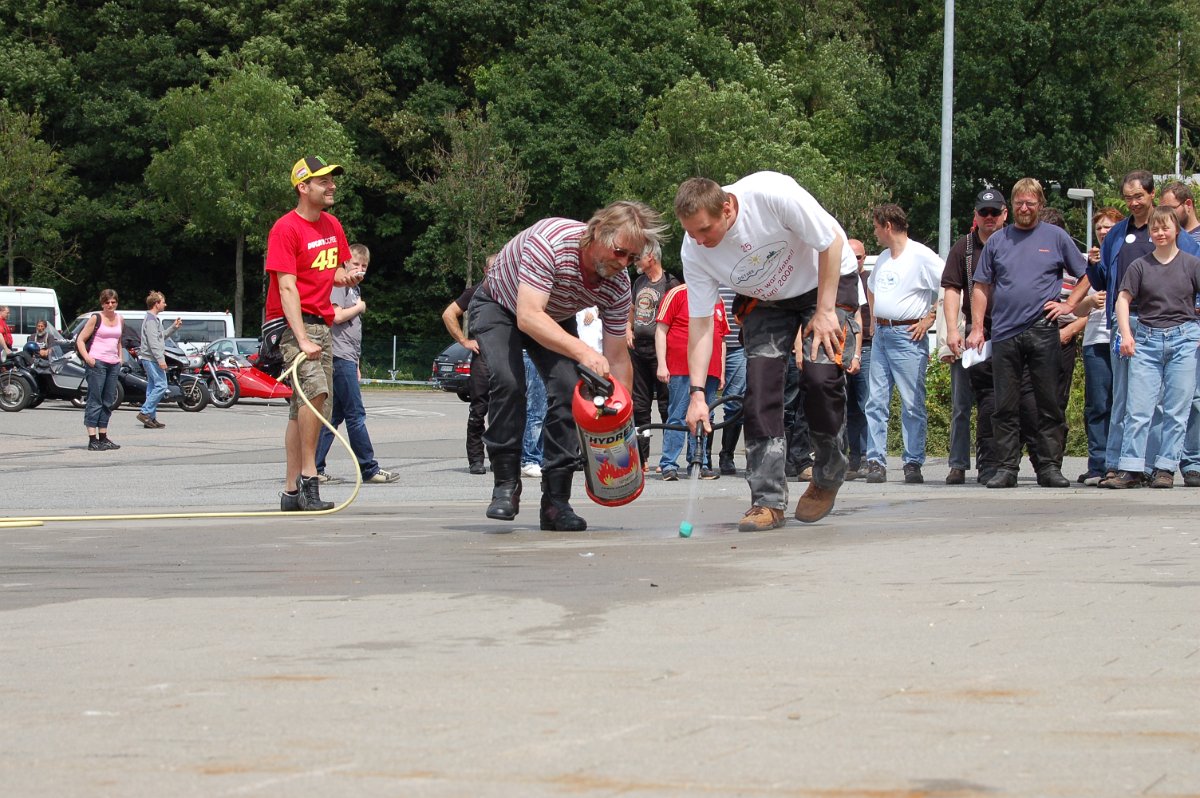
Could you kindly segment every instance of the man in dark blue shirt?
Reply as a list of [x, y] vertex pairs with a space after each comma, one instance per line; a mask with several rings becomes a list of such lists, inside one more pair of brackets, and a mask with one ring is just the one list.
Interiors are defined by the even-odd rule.
[[[983, 319], [991, 309], [992, 326], [991, 335], [995, 406], [993, 425], [998, 470], [986, 484], [990, 488], [1016, 487], [1020, 455], [1019, 410], [1022, 370], [1028, 367], [1038, 408], [1038, 484], [1044, 487], [1070, 487], [1070, 483], [1061, 473], [1065, 419], [1058, 401], [1058, 386], [1061, 375], [1061, 352], [1056, 313], [1048, 313], [1048, 305], [1057, 305], [1064, 271], [1082, 279], [1087, 263], [1065, 230], [1039, 221], [1038, 213], [1046, 202], [1042, 187], [1034, 178], [1022, 178], [1011, 191], [1014, 223], [988, 238], [974, 275], [971, 318]], [[968, 346], [982, 351], [985, 338], [983, 325], [975, 325], [968, 338]]]

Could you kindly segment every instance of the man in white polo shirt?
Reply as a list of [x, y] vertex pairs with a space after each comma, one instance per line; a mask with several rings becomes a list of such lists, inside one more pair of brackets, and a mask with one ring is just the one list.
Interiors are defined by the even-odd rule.
[[905, 483], [918, 484], [924, 482], [921, 467], [924, 463], [927, 427], [926, 398], [926, 377], [929, 355], [926, 335], [936, 319], [936, 304], [944, 262], [925, 245], [909, 239], [906, 213], [897, 205], [889, 203], [876, 207], [872, 212], [875, 236], [886, 249], [879, 255], [868, 282], [875, 324], [869, 376], [869, 395], [866, 408], [868, 439], [866, 482], [881, 483], [886, 481], [886, 462], [890, 399], [893, 386], [898, 390], [901, 402], [904, 475]]

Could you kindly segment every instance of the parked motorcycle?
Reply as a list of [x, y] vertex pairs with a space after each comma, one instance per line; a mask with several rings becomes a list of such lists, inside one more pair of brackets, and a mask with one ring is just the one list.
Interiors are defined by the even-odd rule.
[[31, 358], [28, 352], [18, 351], [10, 354], [0, 362], [0, 409], [6, 412], [18, 412], [28, 406], [37, 394], [36, 378], [31, 369]]
[[[9, 377], [7, 386], [0, 385], [0, 408], [11, 412], [28, 407], [36, 407], [47, 399], [58, 399], [67, 400], [82, 408], [86, 402], [86, 367], [78, 360], [73, 343], [69, 340], [55, 342], [50, 348], [48, 358], [38, 357], [36, 345], [32, 347], [27, 344], [24, 350], [14, 356], [20, 365], [15, 374], [31, 389], [25, 404], [20, 404], [19, 393], [23, 389], [14, 382], [14, 377]], [[114, 410], [124, 399], [124, 389], [118, 382], [116, 398], [111, 406]], [[0, 384], [5, 377], [0, 376]]]
[[240, 388], [238, 379], [235, 373], [225, 368], [221, 368], [220, 356], [215, 351], [206, 351], [202, 354], [204, 366], [199, 370], [207, 385], [213, 406], [219, 408], [227, 408], [236, 404], [240, 397]]
[[[167, 365], [167, 391], [161, 402], [175, 402], [185, 411], [198, 412], [204, 409], [212, 399], [205, 380], [196, 374], [190, 373], [191, 363], [188, 356], [180, 346], [171, 339], [166, 339], [164, 358]], [[139, 360], [127, 352], [123, 352], [123, 364], [118, 382], [123, 391], [124, 401], [140, 404], [145, 401], [146, 394], [147, 376]]]

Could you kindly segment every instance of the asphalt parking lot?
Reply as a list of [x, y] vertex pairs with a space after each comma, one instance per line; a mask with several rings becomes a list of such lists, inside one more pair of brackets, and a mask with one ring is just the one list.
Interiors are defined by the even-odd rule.
[[[534, 484], [512, 525], [484, 518], [491, 478], [468, 475], [462, 437], [467, 406], [448, 393], [366, 391], [370, 429], [381, 465], [402, 473], [397, 484], [364, 486], [349, 508], [325, 518], [251, 514], [278, 509], [286, 405], [246, 402], [228, 410], [163, 411], [164, 430], [143, 430], [123, 408], [110, 424], [119, 452], [87, 452], [81, 412], [59, 402], [1, 417], [4, 517], [246, 511], [246, 517], [55, 522], [0, 530], [0, 785], [11, 796], [794, 796], [889, 798], [928, 796], [1200, 796], [1200, 537], [1194, 519], [1200, 490], [1040, 489], [1027, 472], [1015, 491], [944, 485], [945, 460], [929, 462], [924, 486], [847, 484], [828, 519], [757, 535], [734, 531], [750, 495], [743, 479], [648, 484], [637, 502], [611, 510], [588, 502], [578, 477], [575, 504], [592, 528], [577, 534], [539, 532]], [[341, 502], [354, 486], [345, 482], [322, 487], [324, 497]], [[346, 476], [351, 460], [337, 448], [328, 470]], [[690, 540], [675, 532], [683, 519], [696, 525]], [[1079, 474], [1082, 460], [1069, 460], [1063, 473]]]

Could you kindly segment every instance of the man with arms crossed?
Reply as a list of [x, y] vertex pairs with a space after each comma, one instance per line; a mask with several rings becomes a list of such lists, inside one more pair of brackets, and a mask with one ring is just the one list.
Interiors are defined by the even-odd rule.
[[[330, 297], [333, 286], [356, 286], [362, 279], [361, 273], [350, 274], [341, 266], [352, 257], [341, 223], [324, 209], [333, 205], [336, 186], [333, 177], [344, 173], [342, 166], [326, 164], [320, 157], [306, 157], [296, 162], [291, 171], [291, 182], [297, 194], [297, 206], [274, 224], [268, 238], [265, 268], [269, 278], [265, 312], [266, 322], [283, 318], [287, 324], [279, 343], [286, 369], [303, 352], [305, 359], [296, 371], [293, 388], [302, 390], [318, 413], [325, 414], [333, 382], [331, 325], [335, 317]], [[293, 391], [284, 441], [287, 461], [285, 489], [281, 496], [281, 511], [314, 511], [331, 509], [334, 504], [320, 500], [315, 454], [322, 422], [303, 402], [297, 389]]]
[[[687, 234], [681, 252], [691, 311], [688, 348], [691, 396], [686, 418], [689, 428], [710, 427], [704, 386], [712, 351], [713, 321], [711, 311], [723, 282], [739, 294], [735, 309], [742, 326], [747, 362], [747, 392], [744, 406], [748, 480], [753, 503], [739, 524], [740, 531], [768, 530], [783, 526], [787, 498], [783, 388], [787, 359], [794, 349], [802, 359], [806, 392], [805, 405], [815, 452], [812, 481], [796, 506], [796, 519], [809, 523], [828, 515], [843, 481], [847, 462], [838, 441], [845, 420], [845, 393], [842, 366], [843, 346], [854, 351], [850, 320], [857, 307], [858, 283], [856, 262], [840, 224], [788, 175], [759, 171], [725, 188], [706, 178], [690, 178], [678, 188], [673, 209]], [[839, 278], [850, 274], [855, 298], [839, 303]]]

